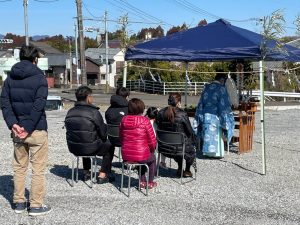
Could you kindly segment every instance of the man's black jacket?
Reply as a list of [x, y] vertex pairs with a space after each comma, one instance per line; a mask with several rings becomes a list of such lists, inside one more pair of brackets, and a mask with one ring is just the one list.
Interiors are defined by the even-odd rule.
[[74, 107], [69, 110], [67, 114], [65, 119], [66, 133], [66, 137], [69, 151], [75, 155], [91, 155], [99, 150], [102, 143], [106, 141], [107, 137], [107, 128], [99, 111], [99, 108], [93, 105], [82, 102], [76, 102]]

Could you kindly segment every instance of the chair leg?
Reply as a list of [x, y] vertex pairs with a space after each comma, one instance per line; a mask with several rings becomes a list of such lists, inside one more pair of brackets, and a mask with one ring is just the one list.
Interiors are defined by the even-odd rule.
[[118, 156], [119, 162], [121, 162], [121, 147], [119, 147], [119, 151]]
[[93, 185], [93, 173], [94, 169], [93, 162], [93, 157], [89, 157], [90, 159], [91, 169], [91, 173], [90, 171], [91, 175], [91, 186], [90, 186], [92, 189]]
[[140, 186], [141, 180], [141, 167], [139, 164], [138, 169], [139, 167], [138, 171], [139, 169], [138, 178], [138, 189], [140, 192], [141, 188]]
[[155, 176], [159, 177], [159, 170], [161, 155], [161, 153], [158, 153], [157, 167], [157, 175]]
[[131, 173], [132, 165], [129, 165], [128, 172], [128, 197], [130, 197], [130, 191], [131, 177]]
[[148, 196], [149, 188], [148, 190], [149, 180], [149, 166], [145, 164], [146, 168], [146, 176], [145, 174], [146, 180], [146, 196]]
[[97, 156], [96, 156], [92, 159], [94, 159], [93, 170], [93, 174], [92, 179], [93, 177], [93, 182], [96, 183], [97, 179]]
[[123, 186], [124, 172], [124, 164], [122, 161], [122, 169], [121, 182], [121, 192], [123, 192]]
[[182, 161], [181, 176], [180, 180], [181, 178], [181, 184], [183, 184], [183, 172], [184, 168], [183, 170], [184, 166], [183, 164], [184, 162], [184, 157], [181, 158], [183, 158]]
[[79, 158], [81, 157], [77, 157], [77, 161], [76, 174], [76, 184], [78, 181], [78, 176], [79, 170], [78, 172], [79, 168]]
[[72, 181], [71, 186], [74, 187], [74, 158], [72, 161]]

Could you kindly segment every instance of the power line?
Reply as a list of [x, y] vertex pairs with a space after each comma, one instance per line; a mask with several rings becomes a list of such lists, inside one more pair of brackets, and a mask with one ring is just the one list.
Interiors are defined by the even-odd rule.
[[60, 0], [32, 0], [34, 1], [44, 3], [51, 3], [59, 1]]
[[98, 17], [91, 13], [86, 4], [84, 3], [86, 2], [82, 2], [85, 9], [92, 17], [97, 18], [101, 18], [103, 17]]
[[[186, 0], [174, 0], [176, 3], [182, 6], [188, 10], [192, 12], [195, 12], [200, 14], [206, 16], [210, 17], [214, 19], [221, 19], [222, 17], [216, 15], [209, 12], [205, 10], [200, 8], [194, 4], [191, 3]], [[243, 22], [256, 21], [259, 19], [257, 18], [251, 18], [239, 20], [237, 20], [225, 18], [227, 21], [232, 22]]]
[[132, 11], [138, 14], [141, 18], [145, 19], [146, 18], [144, 17], [149, 18], [145, 20], [155, 21], [163, 25], [164, 24], [170, 26], [175, 26], [173, 25], [168, 23], [158, 18], [153, 16], [146, 12], [141, 10], [134, 6], [123, 0], [115, 0], [123, 6], [125, 7], [131, 11]]
[[217, 16], [206, 11], [191, 3], [185, 0], [174, 0], [175, 2], [176, 3], [188, 10], [192, 12], [195, 12], [202, 15], [210, 17], [214, 19], [219, 19], [222, 17]]

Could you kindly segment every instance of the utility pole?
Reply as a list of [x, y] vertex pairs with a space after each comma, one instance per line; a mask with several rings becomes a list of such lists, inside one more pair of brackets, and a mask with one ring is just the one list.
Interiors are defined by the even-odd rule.
[[77, 33], [78, 35], [77, 31], [78, 33], [77, 29], [77, 25], [75, 24], [74, 23], [75, 38], [75, 51], [76, 57], [75, 55], [76, 65], [76, 74], [77, 88], [79, 85], [78, 66], [78, 37]]
[[[120, 21], [122, 25], [122, 33], [123, 31], [122, 38], [122, 50], [125, 54], [125, 51], [127, 47], [128, 43], [127, 42], [127, 33], [126, 29], [127, 31], [128, 19], [128, 15], [126, 14], [125, 16], [121, 17]], [[123, 75], [123, 85], [121, 86], [126, 87], [127, 75], [127, 61], [124, 60]]]
[[70, 56], [70, 60], [69, 58], [70, 62], [70, 71], [69, 69], [70, 75], [70, 88], [72, 88], [73, 80], [73, 71], [72, 64], [73, 66], [72, 60], [73, 62], [72, 57], [72, 50], [71, 37], [69, 37], [69, 44]]
[[107, 20], [108, 14], [106, 10], [105, 13], [104, 17], [105, 23], [105, 52], [106, 68], [106, 93], [110, 92], [109, 91], [109, 76], [108, 59], [108, 29], [107, 31], [108, 27], [108, 23]]
[[25, 31], [25, 40], [26, 46], [29, 46], [29, 42], [28, 29], [28, 9], [27, 11], [28, 4], [28, 0], [23, 0], [24, 11], [24, 15]]
[[82, 82], [83, 85], [87, 85], [87, 79], [85, 65], [85, 47], [83, 30], [83, 26], [82, 9], [82, 0], [76, 0], [77, 8], [77, 18], [79, 35], [79, 39], [80, 57], [80, 63]]

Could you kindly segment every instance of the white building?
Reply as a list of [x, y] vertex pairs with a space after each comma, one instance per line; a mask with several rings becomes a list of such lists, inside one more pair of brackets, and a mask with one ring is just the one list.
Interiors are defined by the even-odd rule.
[[101, 63], [100, 70], [99, 84], [106, 84], [106, 80], [111, 87], [115, 87], [116, 86], [116, 82], [119, 77], [122, 73], [124, 62], [124, 57], [125, 55], [123, 51], [119, 48], [108, 48], [108, 78], [106, 78], [106, 60], [105, 62], [106, 56], [106, 49], [104, 48], [88, 48], [85, 52], [85, 56], [90, 58]]

